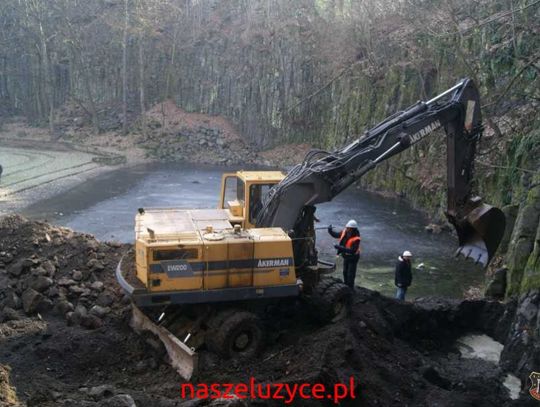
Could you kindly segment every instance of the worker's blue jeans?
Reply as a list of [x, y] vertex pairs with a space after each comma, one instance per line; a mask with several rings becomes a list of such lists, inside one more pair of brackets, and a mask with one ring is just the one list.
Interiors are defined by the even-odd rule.
[[397, 287], [397, 290], [395, 298], [402, 301], [405, 300], [406, 290], [407, 292], [407, 287]]

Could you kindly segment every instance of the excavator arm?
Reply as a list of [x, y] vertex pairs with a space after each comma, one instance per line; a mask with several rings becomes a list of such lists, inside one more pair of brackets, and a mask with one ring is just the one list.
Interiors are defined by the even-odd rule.
[[[420, 101], [407, 109], [389, 117], [368, 131], [361, 137], [342, 149], [331, 153], [319, 150], [308, 153], [303, 162], [292, 169], [284, 180], [274, 187], [267, 195], [257, 221], [257, 227], [278, 226], [290, 231], [297, 240], [313, 235], [313, 221], [314, 205], [329, 201], [382, 162], [400, 153], [434, 133], [438, 128], [445, 128], [447, 144], [447, 179], [448, 185], [447, 218], [456, 229], [459, 242], [458, 253], [486, 266], [495, 253], [504, 232], [505, 224], [504, 214], [498, 209], [483, 203], [479, 197], [472, 196], [473, 168], [476, 146], [483, 130], [478, 90], [471, 79], [463, 79], [453, 87], [428, 101]], [[296, 261], [308, 265], [316, 261], [316, 250], [302, 247], [302, 255], [295, 255]], [[306, 250], [311, 254], [306, 257]]]

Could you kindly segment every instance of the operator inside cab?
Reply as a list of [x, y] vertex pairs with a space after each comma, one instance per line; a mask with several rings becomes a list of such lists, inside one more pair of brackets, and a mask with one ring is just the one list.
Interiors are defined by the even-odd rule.
[[353, 290], [357, 270], [357, 266], [360, 256], [360, 245], [361, 239], [357, 222], [354, 220], [349, 220], [343, 230], [339, 233], [334, 231], [332, 225], [329, 225], [328, 232], [332, 237], [339, 239], [339, 243], [333, 246], [337, 249], [337, 255], [341, 255], [343, 258], [343, 282]]

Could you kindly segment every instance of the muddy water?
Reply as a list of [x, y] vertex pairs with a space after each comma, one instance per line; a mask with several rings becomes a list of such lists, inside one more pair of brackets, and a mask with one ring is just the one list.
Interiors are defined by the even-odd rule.
[[[499, 363], [502, 350], [503, 351], [504, 345], [496, 341], [492, 338], [486, 335], [469, 334], [462, 337], [457, 340], [457, 345], [461, 354], [462, 358], [469, 359], [481, 359], [493, 363], [494, 369]], [[503, 384], [507, 390], [511, 399], [515, 400], [519, 398], [519, 394], [521, 390], [521, 382], [517, 377], [512, 374], [508, 373], [503, 380]]]
[[[482, 270], [468, 262], [452, 258], [457, 242], [450, 234], [432, 235], [423, 230], [428, 220], [419, 212], [414, 210], [401, 200], [385, 198], [350, 188], [331, 202], [319, 206], [317, 213], [321, 226], [331, 224], [340, 227], [350, 218], [356, 219], [360, 226], [363, 249], [357, 284], [380, 291], [388, 295], [394, 295], [393, 268], [399, 254], [404, 250], [409, 250], [413, 253], [415, 266], [423, 263], [424, 267], [413, 271], [413, 284], [408, 293], [409, 298], [428, 295], [439, 295], [461, 297], [469, 287], [481, 284], [483, 280]], [[117, 171], [86, 182], [58, 196], [28, 207], [23, 213], [33, 218], [44, 219], [84, 232], [93, 234], [99, 239], [105, 240], [109, 239], [129, 242], [133, 240], [134, 215], [138, 207], [159, 207], [208, 208], [216, 207], [220, 190], [221, 173], [225, 171], [223, 167], [206, 167], [189, 165], [147, 165]], [[317, 232], [317, 243], [321, 258], [335, 261], [334, 242], [324, 229]]]

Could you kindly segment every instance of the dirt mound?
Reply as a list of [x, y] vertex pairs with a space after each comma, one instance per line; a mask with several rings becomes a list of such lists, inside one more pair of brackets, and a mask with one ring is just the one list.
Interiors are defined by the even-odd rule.
[[[164, 359], [162, 354], [129, 329], [129, 306], [114, 277], [115, 264], [132, 246], [97, 242], [92, 236], [38, 222], [32, 222], [18, 216], [0, 218], [0, 323], [0, 363], [11, 366], [11, 380], [20, 400], [30, 405], [49, 406], [70, 406], [133, 405], [166, 406], [183, 405], [179, 395], [180, 378]], [[193, 383], [248, 383], [252, 377], [258, 383], [321, 383], [331, 387], [337, 383], [349, 383], [350, 377], [355, 378], [357, 400], [342, 401], [342, 405], [476, 405], [512, 405], [501, 383], [503, 372], [491, 363], [461, 360], [452, 342], [461, 334], [472, 331], [485, 332], [497, 338], [506, 336], [512, 315], [501, 303], [481, 301], [449, 301], [426, 299], [415, 304], [401, 303], [368, 290], [357, 289], [350, 316], [339, 323], [321, 326], [311, 320], [306, 305], [298, 301], [281, 301], [268, 309], [262, 318], [267, 327], [266, 348], [257, 360], [249, 362], [223, 360], [204, 349], [200, 350], [201, 369]], [[323, 401], [309, 400], [304, 405], [326, 405]], [[257, 400], [252, 405], [268, 405], [270, 400]], [[246, 405], [243, 401], [234, 400], [235, 405]], [[283, 405], [279, 399], [274, 405]]]
[[266, 323], [270, 336], [266, 351], [260, 360], [253, 363], [231, 364], [203, 361], [210, 367], [203, 371], [199, 380], [203, 382], [223, 382], [233, 377], [243, 382], [253, 377], [259, 382], [272, 382], [296, 384], [308, 383], [322, 383], [329, 389], [336, 383], [348, 383], [351, 376], [355, 378], [359, 399], [349, 405], [380, 405], [443, 406], [466, 405], [485, 406], [511, 403], [502, 384], [503, 374], [499, 368], [488, 362], [461, 359], [458, 351], [454, 346], [455, 340], [466, 332], [485, 332], [496, 337], [505, 337], [513, 313], [505, 313], [505, 307], [501, 303], [481, 301], [457, 301], [434, 299], [426, 299], [416, 304], [398, 302], [367, 289], [357, 288], [350, 316], [346, 320], [322, 327], [305, 323], [306, 310], [298, 309], [294, 315], [274, 314]]
[[[166, 400], [175, 396], [174, 388], [178, 383], [176, 373], [137, 335], [127, 326], [129, 305], [115, 279], [114, 270], [119, 259], [132, 246], [113, 243], [101, 243], [91, 236], [41, 222], [34, 222], [15, 215], [0, 219], [0, 323], [0, 362], [12, 367], [11, 377], [20, 399], [31, 405], [101, 405], [102, 401], [129, 393], [144, 405], [152, 405], [150, 399], [162, 397]], [[155, 389], [146, 393], [143, 388]]]
[[130, 119], [129, 134], [122, 135], [121, 130], [122, 116], [114, 109], [107, 110], [102, 121], [103, 126], [99, 135], [95, 133], [88, 115], [77, 104], [67, 103], [58, 111], [57, 135], [51, 145], [51, 137], [47, 129], [31, 127], [21, 118], [13, 118], [0, 129], [0, 136], [13, 143], [33, 147], [46, 141], [51, 149], [66, 149], [62, 143], [68, 142], [70, 149], [75, 148], [103, 155], [124, 157], [127, 163], [133, 164], [157, 161], [162, 162], [188, 162], [217, 165], [239, 165], [243, 166], [258, 165], [283, 167], [298, 164], [310, 149], [308, 144], [287, 144], [261, 152], [241, 135], [231, 121], [221, 116], [198, 113], [190, 113], [177, 106], [173, 101], [169, 100], [155, 105], [145, 113], [144, 117], [132, 114]]
[[199, 113], [189, 113], [179, 107], [171, 100], [166, 101], [156, 105], [146, 112], [146, 118], [150, 121], [159, 122], [165, 131], [169, 131], [181, 128], [185, 129], [212, 128], [219, 130], [223, 138], [229, 141], [241, 140], [241, 137], [232, 123], [227, 119], [221, 116], [215, 116]]
[[142, 134], [137, 143], [146, 150], [150, 158], [165, 161], [183, 161], [225, 165], [258, 163], [259, 159], [254, 148], [241, 137], [231, 122], [222, 117], [196, 113], [189, 113], [176, 106], [173, 101], [168, 101], [156, 105], [145, 114], [145, 124], [139, 119], [137, 131]]
[[79, 323], [91, 328], [101, 327], [103, 318], [110, 313], [118, 313], [120, 309], [117, 299], [120, 294], [115, 284], [112, 272], [122, 253], [122, 245], [114, 243], [101, 244], [90, 235], [78, 234], [66, 228], [53, 227], [43, 222], [31, 222], [19, 216], [2, 217], [0, 224], [3, 236], [0, 242], [0, 262], [6, 268], [1, 276], [3, 289], [2, 294], [4, 308], [2, 312], [3, 320], [17, 320], [21, 310], [28, 316], [49, 312], [65, 318], [70, 323]]

